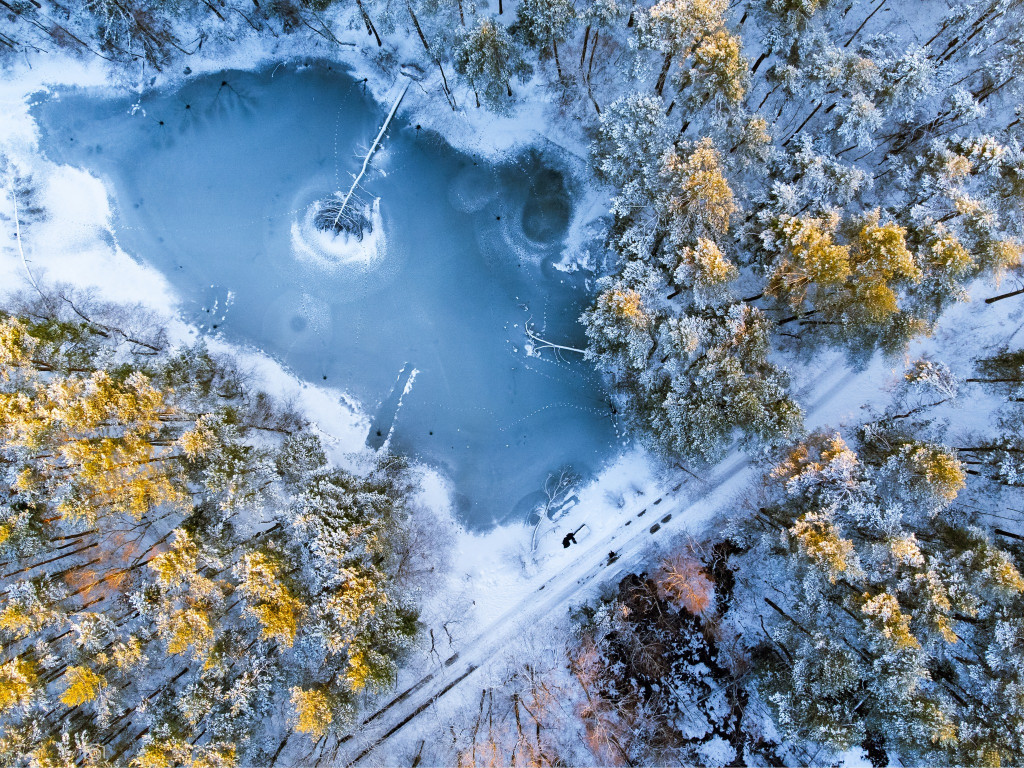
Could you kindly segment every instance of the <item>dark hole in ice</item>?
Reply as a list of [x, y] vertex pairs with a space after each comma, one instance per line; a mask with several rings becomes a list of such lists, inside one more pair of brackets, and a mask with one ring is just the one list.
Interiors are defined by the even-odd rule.
[[553, 169], [543, 169], [538, 172], [531, 187], [533, 193], [524, 206], [521, 221], [523, 232], [529, 239], [539, 243], [551, 243], [563, 235], [568, 227], [571, 213], [570, 203], [562, 174]]
[[289, 323], [292, 330], [298, 333], [304, 331], [307, 326], [307, 319], [301, 316], [293, 316]]

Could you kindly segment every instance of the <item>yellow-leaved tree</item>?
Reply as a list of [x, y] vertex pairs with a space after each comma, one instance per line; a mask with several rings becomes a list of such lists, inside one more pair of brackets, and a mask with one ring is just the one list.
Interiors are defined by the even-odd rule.
[[26, 706], [30, 701], [38, 683], [38, 670], [34, 662], [21, 659], [13, 659], [0, 666], [0, 713], [4, 713], [14, 708]]
[[65, 672], [64, 679], [66, 688], [61, 697], [61, 701], [68, 706], [73, 707], [94, 700], [100, 692], [107, 684], [104, 678], [97, 674], [87, 667], [83, 666], [71, 666]]
[[297, 731], [308, 734], [318, 739], [326, 734], [334, 719], [331, 695], [319, 688], [304, 689], [294, 686], [291, 690], [291, 703], [293, 708]]
[[769, 295], [784, 301], [795, 311], [805, 311], [811, 309], [846, 282], [852, 271], [849, 246], [838, 244], [835, 240], [839, 218], [836, 213], [818, 217], [785, 217], [778, 225], [784, 247], [783, 254], [770, 275], [765, 291]]
[[219, 612], [228, 586], [202, 575], [200, 565], [200, 551], [192, 537], [182, 529], [176, 529], [170, 549], [150, 559], [148, 566], [155, 575], [160, 594], [156, 618], [157, 630], [164, 639], [170, 654], [184, 654], [190, 647], [195, 658], [204, 658], [211, 649], [216, 635], [213, 617]]
[[187, 739], [168, 737], [149, 738], [137, 754], [131, 764], [134, 768], [176, 768], [181, 765], [187, 768], [233, 768], [237, 763], [235, 745], [224, 742], [215, 742], [194, 747]]
[[247, 602], [246, 610], [260, 622], [264, 639], [274, 639], [289, 648], [294, 642], [299, 621], [304, 611], [304, 606], [283, 581], [284, 563], [280, 555], [264, 550], [244, 554], [239, 569], [241, 580], [239, 587]]
[[694, 72], [690, 75], [692, 79], [700, 81], [706, 91], [724, 99], [727, 103], [737, 104], [741, 102], [746, 92], [747, 60], [741, 55], [740, 39], [723, 28], [703, 38], [693, 51]]
[[851, 251], [852, 283], [850, 292], [852, 301], [843, 303], [842, 311], [845, 315], [876, 323], [884, 321], [899, 310], [897, 290], [903, 284], [920, 282], [923, 273], [914, 256], [907, 246], [905, 228], [893, 222], [882, 224], [880, 212], [876, 209], [867, 214], [853, 241]]
[[0, 318], [0, 438], [10, 454], [18, 456], [15, 489], [25, 497], [46, 499], [62, 518], [92, 522], [108, 514], [127, 514], [139, 519], [150, 509], [161, 505], [184, 506], [190, 498], [182, 476], [181, 459], [199, 457], [213, 448], [215, 436], [206, 425], [193, 426], [194, 418], [175, 407], [173, 392], [159, 389], [145, 373], [128, 369], [105, 369], [97, 364], [60, 374], [35, 356], [40, 342], [33, 334], [45, 332], [11, 316]]
[[738, 209], [732, 190], [725, 176], [720, 154], [711, 138], [703, 138], [688, 150], [674, 151], [666, 155], [663, 165], [663, 175], [668, 186], [668, 193], [663, 216], [671, 235], [682, 242], [693, 235], [717, 239], [728, 232], [731, 217]]

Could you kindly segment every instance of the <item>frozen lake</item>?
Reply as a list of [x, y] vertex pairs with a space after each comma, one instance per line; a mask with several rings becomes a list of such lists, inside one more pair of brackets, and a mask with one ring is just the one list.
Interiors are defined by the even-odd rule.
[[568, 465], [585, 477], [615, 452], [616, 433], [607, 396], [590, 366], [581, 360], [526, 354], [525, 324], [557, 342], [582, 347], [585, 334], [576, 319], [587, 296], [582, 277], [555, 270], [572, 213], [573, 182], [556, 157], [529, 150], [499, 166], [478, 161], [400, 119], [395, 120], [361, 187], [367, 205], [379, 198], [379, 226], [360, 243], [342, 244], [308, 226], [314, 201], [348, 187], [386, 113], [350, 76], [324, 66], [289, 65], [258, 73], [227, 72], [194, 80], [179, 91], [149, 94], [135, 107], [133, 98], [102, 91], [69, 91], [46, 99], [35, 109], [48, 157], [90, 170], [105, 179], [115, 198], [117, 236], [123, 248], [164, 273], [179, 292], [185, 317], [209, 332], [265, 349], [308, 381], [335, 386], [354, 395], [375, 419], [366, 441], [377, 448], [391, 432], [391, 447], [441, 468], [454, 483], [463, 522], [476, 528], [524, 516], [549, 475]]

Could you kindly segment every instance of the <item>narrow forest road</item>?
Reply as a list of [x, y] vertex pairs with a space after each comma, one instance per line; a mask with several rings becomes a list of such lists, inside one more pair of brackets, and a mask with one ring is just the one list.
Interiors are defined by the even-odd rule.
[[[735, 486], [732, 480], [752, 467], [747, 457], [737, 452], [716, 466], [715, 480], [709, 491], [693, 501], [653, 504], [631, 517], [632, 525], [619, 527], [602, 537], [592, 537], [581, 544], [573, 561], [562, 571], [532, 590], [481, 633], [467, 642], [460, 651], [365, 717], [359, 727], [331, 748], [325, 748], [321, 755], [330, 755], [329, 764], [351, 766], [359, 762], [448, 692], [494, 658], [503, 646], [523, 628], [537, 623], [575, 599], [594, 595], [602, 584], [615, 581], [636, 562], [651, 542], [651, 536], [683, 530], [701, 508], [714, 509]], [[680, 490], [699, 483], [691, 477], [676, 487]], [[608, 553], [613, 549], [620, 556], [610, 565]]]
[[[659, 498], [605, 534], [584, 540], [564, 569], [537, 586], [481, 633], [466, 642], [461, 650], [367, 715], [352, 733], [322, 748], [317, 761], [348, 768], [359, 763], [433, 704], [499, 655], [500, 649], [529, 626], [536, 625], [556, 610], [565, 610], [572, 601], [595, 597], [601, 585], [614, 582], [639, 565], [653, 538], [680, 533], [697, 522], [705, 520], [752, 480], [755, 469], [747, 455], [735, 450], [712, 469], [706, 482], [686, 475], [666, 497]], [[847, 368], [834, 371], [819, 378], [813, 390], [823, 392], [808, 408], [807, 419], [808, 429], [820, 425], [823, 410], [841, 393], [872, 373], [871, 368], [854, 375]], [[619, 557], [609, 563], [609, 552], [614, 550]], [[682, 492], [686, 499], [670, 498]], [[860, 386], [852, 390], [863, 397]]]

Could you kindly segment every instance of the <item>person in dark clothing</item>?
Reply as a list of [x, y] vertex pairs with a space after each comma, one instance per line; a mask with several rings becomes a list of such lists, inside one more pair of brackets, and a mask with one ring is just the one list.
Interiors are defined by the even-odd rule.
[[572, 544], [578, 543], [577, 542], [574, 536], [575, 532], [567, 533], [562, 542], [563, 544], [563, 548], [568, 548]]

